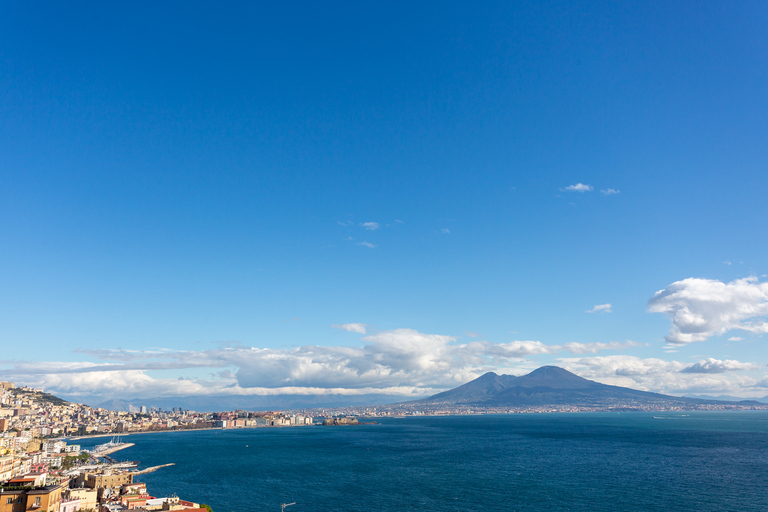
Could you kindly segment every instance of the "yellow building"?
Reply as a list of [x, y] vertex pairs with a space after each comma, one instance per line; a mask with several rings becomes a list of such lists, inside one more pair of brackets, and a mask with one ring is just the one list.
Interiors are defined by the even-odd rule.
[[68, 498], [81, 500], [79, 510], [83, 511], [98, 510], [97, 489], [79, 488], [81, 489], [68, 489], [67, 494]]
[[57, 485], [48, 487], [34, 488], [22, 488], [10, 489], [6, 488], [0, 489], [0, 512], [59, 512], [61, 502], [62, 486]]
[[108, 472], [106, 473], [87, 473], [85, 477], [85, 486], [92, 489], [107, 488], [117, 488], [127, 484], [133, 484], [133, 474], [129, 472], [119, 473], [114, 473]]
[[2, 452], [4, 452], [0, 457], [0, 482], [7, 481], [13, 477], [14, 457], [10, 450], [3, 449]]

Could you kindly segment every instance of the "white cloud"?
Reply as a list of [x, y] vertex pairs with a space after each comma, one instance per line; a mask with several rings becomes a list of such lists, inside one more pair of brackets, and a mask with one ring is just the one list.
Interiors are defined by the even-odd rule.
[[685, 368], [680, 371], [684, 373], [723, 373], [731, 371], [752, 370], [757, 370], [761, 368], [760, 365], [752, 363], [745, 363], [733, 360], [720, 360], [712, 358], [707, 358]]
[[361, 242], [357, 243], [357, 245], [363, 246], [368, 248], [373, 249], [377, 247], [377, 245], [366, 241]]
[[611, 188], [607, 188], [609, 189], [604, 189], [599, 191], [604, 195], [610, 195], [619, 194], [620, 192], [620, 190]]
[[643, 344], [630, 340], [623, 342], [614, 341], [606, 343], [601, 342], [587, 343], [577, 343], [573, 342], [564, 344], [561, 349], [575, 354], [596, 353], [605, 350], [620, 350], [635, 347]]
[[560, 358], [557, 363], [582, 377], [608, 384], [629, 387], [642, 390], [677, 395], [690, 393], [695, 394], [734, 394], [738, 396], [762, 396], [766, 392], [758, 390], [761, 380], [747, 375], [728, 373], [733, 370], [754, 369], [759, 366], [733, 361], [723, 362], [728, 369], [722, 373], [700, 373], [684, 370], [692, 366], [676, 361], [669, 361], [653, 358], [642, 359], [637, 357], [624, 355], [575, 358]]
[[745, 338], [737, 336], [731, 336], [733, 337], [729, 337], [727, 341], [736, 342], [741, 341]]
[[572, 185], [570, 185], [561, 190], [565, 191], [578, 192], [582, 193], [591, 191], [595, 188], [593, 186], [586, 184], [579, 183]]
[[442, 228], [441, 230], [440, 228], [440, 233], [445, 234], [449, 234], [451, 233], [450, 229], [446, 228]]
[[578, 373], [586, 378], [595, 378], [620, 376], [625, 377], [647, 375], [669, 372], [678, 372], [685, 367], [682, 363], [654, 358], [642, 359], [634, 356], [620, 355], [607, 356], [576, 358], [562, 358], [558, 360], [566, 364], [568, 368], [578, 369]]
[[241, 387], [233, 377], [213, 380], [182, 378], [160, 378], [152, 377], [141, 371], [111, 371], [95, 373], [90, 372], [74, 374], [44, 374], [26, 380], [26, 384], [38, 388], [42, 388], [72, 397], [100, 395], [105, 397], [112, 396], [122, 396], [128, 398], [137, 398], [175, 396], [274, 396], [287, 394], [298, 395], [355, 395], [376, 394], [397, 395], [401, 396], [430, 394], [438, 392], [443, 388], [420, 388], [412, 386], [366, 387], [354, 388], [332, 387], [283, 386], [279, 387]]
[[[18, 382], [62, 392], [70, 396], [95, 394], [96, 389], [102, 394], [127, 398], [161, 396], [227, 394], [280, 394], [279, 389], [298, 394], [317, 394], [316, 389], [331, 390], [340, 394], [360, 394], [360, 389], [375, 390], [370, 392], [392, 393], [396, 390], [406, 390], [410, 394], [429, 394], [465, 383], [489, 371], [519, 373], [533, 364], [526, 357], [560, 352], [589, 353], [635, 346], [636, 342], [546, 344], [535, 340], [521, 340], [499, 343], [478, 340], [462, 343], [452, 336], [422, 333], [411, 329], [397, 329], [363, 336], [361, 346], [320, 346], [308, 345], [284, 349], [232, 346], [200, 351], [177, 351], [161, 349], [142, 351], [117, 349], [81, 350], [77, 352], [102, 362], [49, 363], [45, 362], [0, 362], [3, 376]], [[333, 324], [333, 327], [361, 334], [366, 333], [366, 323]]]
[[[103, 369], [112, 369], [113, 365], [109, 363], [75, 362], [46, 362], [41, 369], [41, 363], [24, 361], [12, 361], [14, 371], [21, 373], [28, 373], [33, 374], [42, 373], [52, 373], [50, 372], [63, 373], [97, 371]], [[1, 370], [4, 373], [8, 370]], [[2, 362], [7, 364], [10, 362]]]
[[[140, 396], [145, 393], [157, 389], [157, 381], [141, 370], [129, 370], [126, 371], [84, 372], [78, 373], [49, 373], [38, 376], [33, 380], [46, 390], [52, 388], [58, 392], [75, 395], [88, 393], [96, 390], [103, 394], [118, 393], [126, 395], [134, 394]], [[198, 391], [189, 389], [189, 381], [181, 381], [173, 380], [173, 386], [177, 392], [182, 393]]]
[[380, 224], [377, 222], [363, 222], [365, 223], [361, 223], [361, 225], [364, 229], [369, 230], [376, 230], [380, 228]]
[[757, 277], [749, 277], [726, 283], [715, 280], [696, 278], [690, 278], [673, 283], [663, 290], [658, 291], [648, 302], [648, 312], [663, 313], [670, 315], [672, 323], [669, 333], [665, 338], [669, 344], [683, 344], [705, 340], [713, 336], [737, 329], [755, 333], [768, 333], [768, 323], [764, 318], [768, 313], [768, 283], [758, 281]]
[[549, 346], [539, 341], [526, 340], [499, 344], [487, 344], [481, 353], [497, 355], [507, 358], [522, 358], [530, 355], [545, 354], [550, 354], [558, 351], [560, 347], [554, 346]]
[[367, 324], [359, 323], [348, 323], [344, 324], [332, 324], [331, 327], [334, 328], [362, 334], [366, 334]]
[[594, 313], [598, 312], [607, 313], [612, 313], [612, 305], [609, 303], [605, 303], [607, 304], [596, 305], [590, 310], [585, 311], [588, 313]]

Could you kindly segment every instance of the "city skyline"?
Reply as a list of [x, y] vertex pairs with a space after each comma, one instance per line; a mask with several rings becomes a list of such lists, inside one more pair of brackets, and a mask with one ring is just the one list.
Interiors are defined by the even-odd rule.
[[470, 8], [463, 3], [313, 6], [138, 4], [129, 8], [97, 4], [31, 6], [16, 2], [0, 7], [0, 170], [0, 379], [44, 389], [68, 399], [186, 396], [375, 395], [416, 399], [458, 386], [488, 371], [519, 375], [550, 363], [597, 382], [663, 393], [762, 397], [768, 395], [765, 340], [768, 329], [768, 212], [766, 175], [768, 8], [763, 4], [583, 5], [573, 2], [508, 4], [496, 2]]

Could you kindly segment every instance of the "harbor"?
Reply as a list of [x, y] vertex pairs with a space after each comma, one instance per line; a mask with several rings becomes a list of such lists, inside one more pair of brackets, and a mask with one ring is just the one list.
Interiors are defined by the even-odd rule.
[[121, 442], [118, 437], [116, 442], [114, 437], [110, 442], [95, 446], [90, 452], [92, 457], [99, 458], [107, 458], [111, 462], [115, 462], [108, 456], [111, 454], [124, 449], [134, 446], [136, 444]]

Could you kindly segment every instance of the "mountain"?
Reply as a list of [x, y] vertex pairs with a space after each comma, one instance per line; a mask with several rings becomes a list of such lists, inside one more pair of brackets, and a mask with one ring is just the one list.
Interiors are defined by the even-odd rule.
[[[683, 407], [726, 404], [734, 405], [734, 402], [727, 402], [684, 397], [678, 397], [603, 384], [583, 378], [556, 366], [544, 366], [526, 375], [519, 377], [507, 375], [500, 375], [490, 372], [462, 386], [410, 403], [445, 407], [458, 406], [489, 407], [536, 407], [552, 405], [563, 406], [578, 406], [604, 408], [619, 407]], [[755, 401], [743, 400], [735, 403], [742, 405], [764, 405]]]

